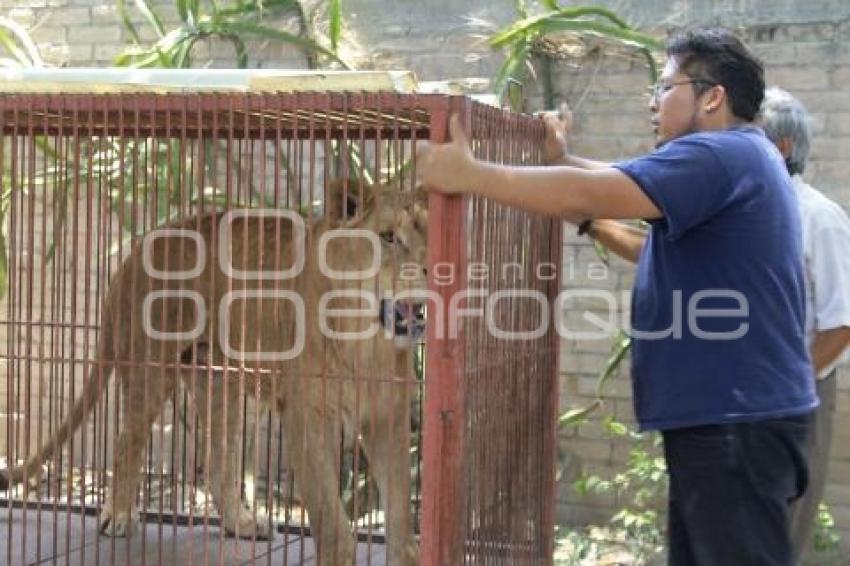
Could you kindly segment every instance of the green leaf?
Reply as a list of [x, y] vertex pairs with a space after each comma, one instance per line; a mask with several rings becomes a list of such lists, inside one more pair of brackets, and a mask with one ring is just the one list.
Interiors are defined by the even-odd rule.
[[541, 35], [564, 31], [568, 31], [595, 35], [616, 41], [628, 46], [653, 50], [660, 50], [663, 46], [661, 42], [653, 37], [621, 26], [614, 26], [587, 19], [579, 19], [572, 17], [565, 17], [560, 14], [554, 15], [550, 13], [521, 20], [493, 36], [489, 42], [492, 47], [497, 48], [502, 47], [516, 40], [518, 36]]
[[608, 433], [613, 436], [624, 436], [628, 433], [628, 429], [623, 423], [616, 421], [609, 415], [604, 421], [605, 427]]
[[123, 24], [130, 35], [134, 43], [138, 45], [142, 44], [141, 37], [135, 25], [132, 21], [126, 4], [126, 0], [117, 0], [117, 8]]
[[186, 39], [180, 43], [177, 53], [173, 59], [174, 66], [178, 68], [187, 68], [191, 67], [191, 51], [197, 41], [202, 38], [200, 34], [196, 34]]
[[191, 22], [194, 23], [198, 21], [200, 17], [199, 6], [199, 0], [189, 0], [187, 6], [187, 11], [191, 18]]
[[0, 17], [0, 42], [10, 53], [21, 66], [28, 67], [40, 67], [44, 64], [36, 45], [23, 26], [12, 20], [4, 17]]
[[501, 97], [509, 79], [512, 78], [520, 82], [524, 75], [520, 70], [526, 67], [531, 48], [531, 42], [524, 40], [513, 45], [510, 53], [497, 72], [493, 79], [492, 84], [493, 90], [497, 95]]
[[[152, 46], [147, 48], [132, 47], [124, 53], [130, 54], [126, 61], [134, 67], [161, 67], [170, 68], [176, 66], [175, 62], [180, 52], [181, 43], [199, 34], [198, 30], [191, 31], [183, 27], [179, 27], [169, 32], [165, 35]], [[115, 61], [124, 60], [122, 53]]]
[[627, 334], [621, 330], [612, 347], [612, 354], [606, 362], [606, 364], [599, 376], [596, 387], [596, 393], [598, 397], [602, 397], [604, 385], [617, 371], [626, 354], [630, 350], [631, 340]]
[[513, 23], [491, 37], [490, 41], [491, 47], [498, 47], [515, 40], [517, 35], [525, 35], [527, 31], [541, 25], [547, 21], [553, 19], [593, 21], [587, 17], [602, 17], [617, 27], [627, 30], [631, 30], [627, 23], [610, 10], [596, 7], [579, 7], [575, 8], [556, 8], [546, 13], [530, 17], [526, 17]]
[[[0, 227], [0, 299], [2, 299], [6, 296], [8, 289], [8, 261], [5, 235]], [[0, 225], [2, 225], [2, 217], [0, 217]]]
[[596, 254], [605, 265], [610, 265], [610, 256], [608, 248], [597, 240], [593, 240], [593, 244]]
[[149, 6], [145, 0], [134, 0], [137, 8], [148, 21], [153, 28], [161, 39], [165, 34], [164, 28], [159, 17], [155, 11]]
[[341, 9], [341, 0], [329, 0], [329, 36], [331, 44], [331, 48], [334, 53], [338, 52], [339, 43], [341, 36], [342, 22]]
[[590, 414], [602, 405], [601, 400], [597, 399], [587, 406], [570, 410], [564, 413], [559, 417], [558, 422], [559, 427], [563, 427], [574, 426], [585, 421], [588, 415]]
[[321, 54], [338, 63], [346, 69], [350, 70], [352, 67], [333, 52], [329, 50], [312, 39], [269, 27], [245, 21], [228, 21], [222, 23], [222, 29], [223, 33], [238, 34], [244, 33], [264, 38], [272, 39], [293, 45], [305, 51]]
[[175, 2], [179, 18], [185, 24], [194, 25], [190, 23], [191, 17], [189, 11], [187, 7], [187, 0], [177, 0]]
[[[235, 6], [225, 8], [217, 10], [216, 13], [219, 18], [227, 18], [236, 17], [253, 16], [259, 19], [264, 14], [278, 16], [285, 15], [290, 12], [298, 18], [303, 18], [303, 13], [300, 3], [296, 0], [266, 0], [261, 3], [254, 0], [244, 3], [240, 3]], [[300, 31], [304, 32], [303, 27]]]
[[240, 68], [248, 68], [248, 57], [246, 47], [244, 43], [238, 35], [227, 35], [226, 37], [234, 47], [237, 60], [237, 66]]

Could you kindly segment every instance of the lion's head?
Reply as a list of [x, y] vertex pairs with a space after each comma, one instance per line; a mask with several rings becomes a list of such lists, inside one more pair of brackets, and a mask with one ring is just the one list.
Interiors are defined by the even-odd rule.
[[404, 191], [394, 186], [368, 185], [352, 181], [346, 182], [339, 180], [331, 183], [326, 200], [326, 220], [330, 229], [346, 231], [349, 241], [339, 249], [346, 249], [340, 254], [354, 254], [360, 257], [340, 257], [341, 262], [351, 266], [358, 263], [357, 271], [378, 273], [371, 279], [363, 278], [362, 285], [373, 285], [372, 290], [379, 299], [378, 314], [381, 325], [391, 332], [400, 347], [421, 337], [424, 329], [424, 302], [426, 286], [427, 234], [428, 217], [427, 196], [423, 191]]

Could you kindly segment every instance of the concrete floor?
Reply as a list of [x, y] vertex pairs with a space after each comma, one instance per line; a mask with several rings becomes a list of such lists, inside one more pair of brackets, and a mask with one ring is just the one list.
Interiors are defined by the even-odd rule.
[[[315, 551], [311, 538], [297, 534], [277, 533], [273, 540], [253, 543], [221, 536], [220, 528], [212, 526], [204, 530], [203, 525], [183, 526], [147, 524], [144, 531], [139, 530], [129, 539], [115, 539], [98, 535], [96, 517], [72, 513], [28, 510], [25, 519], [21, 509], [13, 509], [11, 519], [8, 508], [0, 510], [0, 563], [12, 566], [55, 564], [70, 566], [98, 566], [102, 565], [139, 566], [152, 564], [173, 566], [214, 565], [240, 566], [253, 564], [262, 565], [316, 565]], [[358, 546], [358, 565], [385, 566], [384, 548], [382, 544], [361, 542]]]

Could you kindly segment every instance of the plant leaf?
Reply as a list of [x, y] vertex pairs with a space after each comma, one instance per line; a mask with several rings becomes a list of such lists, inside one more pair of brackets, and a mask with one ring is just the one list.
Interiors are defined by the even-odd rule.
[[37, 47], [23, 26], [12, 20], [4, 17], [0, 17], [0, 42], [13, 56], [22, 66], [31, 67], [40, 67], [44, 64]]
[[173, 66], [179, 68], [187, 68], [191, 67], [191, 50], [200, 38], [200, 34], [196, 34], [187, 38], [179, 44], [179, 48], [173, 59]]
[[648, 34], [644, 34], [623, 26], [606, 24], [592, 20], [566, 16], [561, 12], [549, 13], [524, 19], [509, 26], [504, 30], [491, 37], [489, 41], [491, 47], [498, 48], [517, 40], [518, 37], [539, 34], [543, 35], [560, 31], [569, 31], [592, 34], [617, 41], [628, 46], [653, 50], [659, 50], [663, 47], [661, 42]]
[[531, 49], [531, 41], [524, 39], [513, 45], [510, 53], [498, 70], [492, 81], [492, 89], [500, 98], [509, 78], [513, 78], [522, 83], [523, 72], [517, 72], [521, 69], [524, 69]]
[[335, 53], [338, 51], [339, 43], [341, 36], [341, 0], [329, 0], [329, 37], [331, 45], [331, 50]]
[[291, 11], [295, 15], [303, 14], [300, 9], [300, 3], [295, 0], [267, 0], [260, 3], [254, 0], [244, 3], [239, 3], [235, 6], [225, 8], [217, 10], [217, 15], [222, 18], [227, 18], [235, 16], [242, 16], [256, 14], [258, 18], [263, 14], [269, 14], [282, 15]]
[[248, 57], [245, 44], [238, 35], [231, 34], [224, 36], [233, 44], [237, 60], [237, 66], [240, 68], [248, 68]]
[[136, 6], [156, 32], [161, 39], [165, 34], [164, 28], [159, 17], [155, 11], [147, 4], [146, 0], [134, 0]]
[[631, 343], [631, 339], [625, 332], [621, 330], [612, 347], [612, 354], [606, 362], [605, 366], [599, 376], [596, 387], [596, 394], [599, 399], [603, 396], [603, 388], [606, 382], [616, 373], [626, 354], [630, 349]]
[[187, 7], [187, 0], [176, 0], [175, 5], [181, 22], [185, 24], [192, 25], [190, 22], [190, 16], [189, 11]]
[[602, 405], [602, 400], [596, 399], [587, 406], [570, 410], [562, 414], [558, 419], [558, 423], [559, 427], [565, 427], [577, 425], [586, 420], [587, 416], [597, 409]]
[[117, 0], [117, 7], [122, 23], [136, 45], [141, 45], [142, 43], [141, 37], [135, 25], [132, 21], [126, 4], [126, 0]]
[[[593, 6], [589, 6], [569, 8], [562, 8], [558, 7], [554, 0], [551, 0], [551, 4], [555, 6], [551, 12], [528, 18], [524, 21], [532, 24], [538, 20], [543, 20], [555, 17], [559, 17], [565, 19], [586, 19], [589, 17], [600, 17], [617, 27], [630, 30], [632, 29], [626, 22], [612, 11], [604, 8]], [[505, 30], [515, 26], [522, 27], [525, 25], [523, 20], [514, 23]]]
[[[2, 299], [6, 296], [8, 289], [8, 260], [5, 235], [0, 227], [0, 299]], [[2, 217], [0, 217], [0, 224], [2, 224]]]
[[222, 32], [225, 33], [238, 35], [245, 33], [286, 43], [296, 46], [306, 52], [317, 53], [322, 54], [341, 65], [349, 71], [352, 67], [333, 52], [311, 39], [306, 37], [302, 37], [288, 32], [257, 24], [252, 22], [238, 21], [229, 21], [222, 23]]
[[514, 0], [514, 5], [515, 11], [519, 14], [521, 18], [528, 18], [528, 8], [525, 0]]

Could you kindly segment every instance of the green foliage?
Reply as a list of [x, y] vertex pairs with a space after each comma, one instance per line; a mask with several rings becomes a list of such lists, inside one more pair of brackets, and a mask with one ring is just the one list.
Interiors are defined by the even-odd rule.
[[[42, 67], [44, 63], [35, 43], [24, 28], [14, 21], [0, 16], [0, 46], [6, 51], [7, 57], [0, 57], [0, 67], [9, 68]], [[0, 298], [4, 297], [8, 289], [8, 256], [5, 229], [5, 217], [11, 202], [12, 190], [12, 180], [5, 170], [0, 178]], [[40, 138], [36, 143], [44, 141]]]
[[[295, 47], [304, 55], [308, 67], [315, 68], [320, 57], [347, 70], [351, 67], [337, 54], [341, 33], [341, 0], [329, 0], [330, 48], [323, 45], [311, 32], [310, 21], [300, 0], [237, 0], [235, 4], [222, 5], [215, 0], [175, 0], [175, 7], [180, 19], [180, 26], [166, 32], [159, 14], [146, 0], [134, 0], [134, 5], [158, 38], [152, 45], [145, 45], [139, 32], [131, 17], [126, 0], [117, 0], [117, 5], [123, 24], [131, 39], [131, 44], [115, 59], [118, 66], [184, 68], [193, 67], [192, 51], [202, 39], [219, 39], [233, 45], [237, 68], [247, 68], [249, 63], [246, 41], [254, 39], [264, 39]], [[295, 20], [298, 30], [290, 31], [267, 25], [265, 21], [274, 18], [289, 18]]]
[[12, 68], [31, 67], [40, 67], [44, 65], [36, 45], [25, 29], [19, 24], [5, 17], [0, 17], [0, 44], [10, 56], [0, 58], [0, 67]]
[[610, 518], [605, 541], [592, 534], [596, 529], [584, 534], [574, 533], [572, 537], [583, 537], [588, 539], [578, 546], [586, 549], [595, 548], [597, 552], [619, 548], [627, 552], [639, 564], [645, 564], [660, 553], [663, 547], [665, 527], [663, 515], [659, 511], [667, 491], [667, 478], [665, 460], [660, 455], [661, 436], [656, 433], [638, 433], [609, 416], [604, 421], [607, 433], [613, 438], [630, 440], [632, 444], [628, 461], [623, 470], [608, 478], [586, 473], [573, 483], [574, 490], [580, 495], [613, 495], [621, 506]]
[[825, 502], [821, 502], [818, 508], [813, 535], [813, 548], [817, 554], [839, 554], [841, 544], [841, 538], [836, 528], [834, 519], [828, 506]]
[[584, 407], [569, 410], [561, 415], [558, 422], [560, 427], [567, 427], [576, 425], [586, 421], [588, 416], [604, 405], [604, 391], [605, 385], [618, 371], [621, 364], [630, 348], [631, 339], [622, 329], [612, 342], [611, 353], [597, 379], [595, 398], [590, 404]]
[[519, 19], [491, 36], [489, 40], [490, 46], [495, 49], [507, 49], [508, 55], [492, 80], [494, 90], [499, 96], [503, 93], [510, 79], [521, 82], [525, 79], [536, 42], [545, 36], [566, 33], [581, 37], [586, 36], [599, 37], [616, 44], [636, 50], [646, 58], [651, 83], [655, 82], [658, 72], [653, 52], [662, 49], [661, 42], [649, 35], [636, 31], [612, 11], [604, 8], [593, 6], [560, 7], [555, 0], [543, 0], [544, 13], [530, 16], [526, 3], [522, 0], [516, 0], [515, 5]]
[[[579, 495], [598, 494], [611, 494], [622, 505], [612, 516], [606, 529], [594, 528], [569, 532], [561, 542], [566, 557], [556, 563], [570, 564], [598, 558], [613, 550], [622, 550], [634, 558], [636, 564], [645, 564], [660, 553], [664, 538], [664, 519], [658, 510], [667, 490], [666, 466], [663, 457], [659, 457], [661, 438], [657, 433], [638, 433], [608, 414], [602, 421], [606, 434], [613, 439], [630, 441], [632, 445], [626, 467], [609, 478], [585, 474], [573, 483], [573, 488]], [[615, 375], [630, 348], [631, 340], [622, 329], [612, 343], [610, 355], [599, 375], [596, 386], [596, 399], [586, 407], [565, 412], [558, 421], [562, 427], [573, 426], [580, 427], [595, 410], [603, 406], [605, 385]]]
[[[150, 45], [145, 45], [138, 28], [133, 22], [126, 0], [116, 0], [119, 13], [132, 43], [115, 59], [118, 66], [145, 67], [185, 68], [194, 66], [193, 51], [201, 40], [218, 39], [229, 43], [234, 47], [235, 66], [241, 68], [249, 66], [247, 42], [251, 40], [267, 40], [297, 48], [303, 53], [307, 67], [313, 68], [322, 63], [350, 68], [337, 54], [342, 31], [341, 0], [329, 0], [326, 4], [330, 26], [330, 48], [324, 46], [312, 31], [312, 20], [317, 16], [308, 14], [300, 0], [239, 0], [223, 4], [215, 0], [173, 0], [180, 22], [176, 28], [167, 31], [159, 12], [145, 0], [135, 0], [133, 5], [158, 39]], [[131, 169], [120, 173], [114, 146], [97, 155], [113, 163], [96, 171], [107, 171], [105, 181], [108, 185], [110, 203], [115, 211], [130, 209], [120, 204], [147, 197], [156, 204], [156, 225], [162, 224], [178, 215], [186, 203], [195, 204], [200, 200], [213, 207], [223, 205], [224, 195], [209, 187], [199, 194], [192, 193], [195, 184], [190, 163], [181, 163], [181, 159], [189, 159], [175, 141], [151, 140], [129, 140], [124, 153], [135, 157], [127, 161], [126, 166], [132, 169], [134, 163], [145, 163], [149, 169], [143, 176], [133, 175]], [[240, 206], [277, 206], [257, 193], [252, 185], [248, 202], [241, 202]], [[297, 32], [265, 24], [270, 19], [296, 21]], [[126, 218], [122, 225], [127, 227], [129, 236], [137, 235], [144, 227], [134, 228], [132, 219]], [[142, 185], [135, 182], [137, 178], [156, 181]], [[213, 164], [208, 162], [203, 165], [210, 174]], [[281, 154], [281, 162], [287, 167], [286, 155]], [[106, 140], [107, 146], [117, 144], [116, 140]], [[211, 147], [206, 147], [205, 155], [212, 155]], [[182, 178], [173, 174], [179, 171], [185, 172]]]

